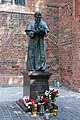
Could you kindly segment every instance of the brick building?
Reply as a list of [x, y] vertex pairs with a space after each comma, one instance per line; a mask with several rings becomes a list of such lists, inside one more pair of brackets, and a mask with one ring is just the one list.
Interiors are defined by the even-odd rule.
[[51, 76], [50, 81], [51, 82], [55, 80], [60, 81], [62, 85], [63, 84], [72, 89], [80, 92], [80, 64], [79, 66], [80, 58], [79, 52], [80, 50], [80, 41], [79, 43], [80, 35], [80, 29], [79, 31], [80, 25], [80, 20], [79, 16], [80, 12], [80, 0], [0, 0], [0, 84], [3, 85], [17, 85], [22, 84], [23, 78], [23, 77], [21, 73], [22, 71], [26, 70], [27, 53], [28, 45], [28, 38], [26, 35], [24, 31], [26, 26], [29, 22], [33, 20], [34, 13], [37, 9], [42, 11], [44, 21], [48, 24], [50, 31], [49, 35], [45, 39], [47, 46], [47, 70], [52, 72], [53, 75]]

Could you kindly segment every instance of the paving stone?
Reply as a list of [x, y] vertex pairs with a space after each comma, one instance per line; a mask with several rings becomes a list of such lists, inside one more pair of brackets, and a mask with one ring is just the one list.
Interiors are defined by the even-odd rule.
[[[71, 90], [64, 88], [64, 87], [58, 88], [59, 91], [59, 97], [57, 98], [57, 101], [56, 100], [57, 103], [59, 108], [58, 110], [58, 115], [55, 117], [52, 115], [49, 120], [80, 120], [80, 94], [76, 92], [72, 91]], [[7, 88], [7, 89], [5, 88], [5, 90], [3, 90], [4, 88], [1, 89], [0, 90], [3, 90], [5, 92], [5, 90], [8, 90], [7, 92], [8, 92], [7, 94], [9, 94], [9, 90], [11, 90], [11, 93], [14, 93], [14, 89], [16, 89], [16, 93], [18, 91], [18, 93], [16, 96], [13, 100], [8, 98], [10, 98], [10, 96], [6, 95], [6, 93], [4, 93], [5, 96], [3, 96], [4, 99], [3, 99], [3, 101], [2, 100], [0, 101], [0, 120], [44, 120], [44, 117], [41, 116], [39, 116], [38, 115], [34, 117], [34, 116], [31, 115], [32, 114], [26, 113], [22, 109], [20, 109], [18, 105], [16, 104], [16, 98], [21, 98], [22, 95], [22, 93], [21, 94], [19, 94], [19, 92], [21, 92], [22, 89], [21, 87], [20, 88], [18, 87], [18, 89], [15, 87], [13, 88], [13, 87]], [[13, 96], [11, 95], [11, 98], [14, 97], [14, 94], [13, 94]], [[8, 97], [7, 100], [5, 101], [5, 98]], [[20, 95], [20, 96], [17, 96], [17, 95]], [[67, 93], [65, 94], [65, 93]], [[21, 88], [21, 89], [20, 88]], [[57, 89], [57, 88], [56, 88]], [[23, 92], [23, 91], [22, 91]], [[1, 95], [2, 96], [2, 95]], [[1, 99], [2, 99], [2, 98]]]
[[20, 119], [23, 120], [31, 119], [32, 120], [32, 118], [30, 117], [24, 116], [20, 116]]
[[8, 118], [10, 117], [6, 118], [4, 119], [6, 120], [12, 120], [12, 118]]
[[[19, 118], [14, 118], [11, 120], [22, 120]], [[27, 119], [26, 118], [26, 120], [27, 120]]]
[[0, 118], [0, 120], [5, 120], [5, 118]]

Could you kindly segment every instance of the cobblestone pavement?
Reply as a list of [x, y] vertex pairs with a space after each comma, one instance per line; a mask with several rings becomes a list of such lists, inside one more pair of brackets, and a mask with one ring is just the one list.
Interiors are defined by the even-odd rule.
[[[19, 108], [15, 101], [18, 100], [18, 99], [23, 97], [23, 88], [21, 87], [0, 87], [0, 120], [44, 120], [44, 117], [38, 116], [38, 115], [36, 116], [32, 116], [30, 113], [26, 113]], [[59, 97], [57, 99], [57, 103], [59, 108], [58, 113], [58, 114], [55, 118], [52, 114], [49, 119], [50, 120], [80, 120], [80, 93], [75, 92], [63, 87], [59, 87], [61, 88], [55, 88], [59, 90]]]

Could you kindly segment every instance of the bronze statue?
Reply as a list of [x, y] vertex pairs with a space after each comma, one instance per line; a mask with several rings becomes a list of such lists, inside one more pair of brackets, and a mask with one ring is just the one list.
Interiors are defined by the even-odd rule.
[[45, 38], [46, 36], [49, 31], [47, 24], [41, 19], [42, 17], [42, 15], [40, 11], [36, 11], [34, 16], [35, 18], [36, 19], [32, 21], [28, 26], [25, 31], [28, 36], [30, 37], [30, 39], [28, 47], [28, 53], [27, 66], [29, 71], [45, 71], [46, 67], [46, 48], [44, 40], [44, 36]]

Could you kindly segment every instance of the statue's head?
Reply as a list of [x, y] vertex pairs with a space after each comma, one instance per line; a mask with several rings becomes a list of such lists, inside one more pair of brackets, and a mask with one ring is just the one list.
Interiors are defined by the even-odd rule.
[[40, 11], [36, 11], [34, 15], [35, 19], [36, 22], [40, 22], [42, 17], [42, 15]]

